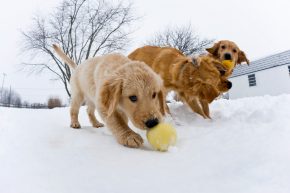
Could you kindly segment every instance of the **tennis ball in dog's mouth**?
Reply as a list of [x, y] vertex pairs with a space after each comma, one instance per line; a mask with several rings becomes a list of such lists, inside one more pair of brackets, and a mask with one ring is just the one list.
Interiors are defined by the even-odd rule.
[[176, 130], [174, 129], [172, 125], [165, 123], [161, 123], [147, 131], [147, 138], [152, 147], [156, 150], [161, 151], [167, 151], [169, 147], [170, 146], [175, 145], [177, 138]]
[[234, 68], [234, 62], [231, 60], [223, 60], [222, 63], [228, 70], [230, 70]]

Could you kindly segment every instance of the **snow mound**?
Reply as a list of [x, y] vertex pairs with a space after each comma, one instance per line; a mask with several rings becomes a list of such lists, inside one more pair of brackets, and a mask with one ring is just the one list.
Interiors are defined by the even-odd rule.
[[[80, 113], [80, 121], [83, 127], [79, 130], [69, 129], [69, 108], [62, 108], [50, 110], [37, 110], [0, 108], [0, 193], [69, 193], [122, 192], [131, 193], [159, 192], [169, 193], [173, 192], [224, 193], [290, 193], [290, 128], [289, 124], [290, 116], [290, 95], [283, 95], [275, 97], [268, 96], [230, 100], [216, 100], [211, 106], [212, 120], [206, 120], [195, 114], [186, 106], [179, 102], [169, 104], [173, 117], [166, 119], [176, 126], [178, 137], [178, 142], [176, 146], [171, 148], [165, 153], [153, 151], [146, 141], [142, 149], [131, 149], [123, 147], [117, 143], [107, 128], [91, 128], [84, 107]], [[145, 132], [134, 129], [139, 133], [145, 138]]]

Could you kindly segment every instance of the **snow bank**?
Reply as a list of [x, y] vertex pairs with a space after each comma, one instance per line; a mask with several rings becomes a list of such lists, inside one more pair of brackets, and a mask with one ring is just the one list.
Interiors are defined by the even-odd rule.
[[[166, 193], [177, 192], [218, 193], [290, 193], [290, 187], [290, 94], [276, 97], [267, 96], [234, 100], [217, 100], [211, 106], [212, 120], [205, 120], [196, 115], [181, 103], [171, 103], [170, 108], [173, 115], [173, 120], [167, 119], [174, 123], [177, 130], [179, 139], [176, 147], [172, 148], [166, 153], [152, 151], [147, 142], [142, 149], [129, 149], [117, 144], [115, 140], [107, 128], [92, 128], [89, 123], [84, 109], [81, 109], [80, 118], [82, 129], [76, 130], [69, 128], [69, 112], [68, 108], [49, 110], [40, 110], [0, 108], [0, 193], [89, 193], [124, 192], [129, 193], [162, 192]], [[144, 138], [146, 133], [136, 129]]]

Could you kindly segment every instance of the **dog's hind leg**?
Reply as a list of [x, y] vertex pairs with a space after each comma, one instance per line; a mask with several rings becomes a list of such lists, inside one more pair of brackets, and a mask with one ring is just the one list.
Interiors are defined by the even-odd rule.
[[101, 123], [96, 119], [95, 114], [95, 106], [93, 102], [88, 100], [86, 100], [87, 108], [87, 113], [90, 121], [93, 127], [100, 128], [98, 127], [102, 127], [105, 125]]
[[81, 127], [79, 122], [78, 119], [79, 110], [81, 106], [84, 101], [84, 98], [82, 94], [80, 93], [73, 93], [72, 96], [70, 112], [71, 120], [71, 125], [69, 125], [73, 128], [77, 128], [76, 129]]

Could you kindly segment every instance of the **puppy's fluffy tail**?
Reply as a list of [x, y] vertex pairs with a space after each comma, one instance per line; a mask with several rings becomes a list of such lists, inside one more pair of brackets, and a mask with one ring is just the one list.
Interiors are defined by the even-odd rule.
[[63, 61], [69, 65], [72, 69], [75, 69], [77, 67], [76, 63], [63, 52], [63, 51], [58, 45], [54, 44], [53, 43], [53, 48], [55, 51]]

